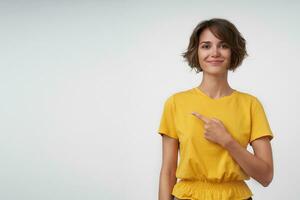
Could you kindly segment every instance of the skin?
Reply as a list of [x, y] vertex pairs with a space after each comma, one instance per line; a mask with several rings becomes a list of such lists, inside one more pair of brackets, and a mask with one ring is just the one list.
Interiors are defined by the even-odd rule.
[[[205, 131], [204, 135], [205, 139], [220, 145], [228, 151], [232, 157], [248, 175], [260, 183], [262, 186], [267, 187], [271, 182], [273, 178], [273, 165], [272, 150], [269, 138], [267, 137], [262, 137], [255, 140], [250, 143], [253, 149], [254, 155], [245, 149], [234, 139], [220, 120], [215, 118], [209, 118], [197, 112], [190, 113], [204, 122], [204, 127]], [[227, 79], [231, 58], [231, 51], [227, 44], [216, 37], [209, 29], [204, 29], [199, 38], [198, 56], [200, 65], [203, 71], [202, 81], [198, 87], [209, 96], [214, 99], [229, 95], [234, 91], [228, 83]], [[160, 174], [159, 193], [159, 200], [170, 200], [174, 197], [171, 194], [173, 188], [176, 183], [176, 174], [179, 141], [163, 134], [162, 142], [163, 154], [162, 165]], [[215, 60], [222, 62], [211, 63], [211, 61], [217, 61]]]
[[163, 135], [162, 140], [162, 163], [159, 182], [159, 195], [158, 193], [159, 200], [173, 200], [173, 196], [171, 195], [172, 191], [173, 188], [177, 181], [176, 174], [179, 144], [178, 140], [172, 138], [165, 135]]

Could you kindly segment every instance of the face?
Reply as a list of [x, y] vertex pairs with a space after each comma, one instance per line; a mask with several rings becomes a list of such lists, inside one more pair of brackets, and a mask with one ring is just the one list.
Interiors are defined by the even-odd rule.
[[202, 32], [199, 39], [198, 56], [200, 65], [203, 71], [204, 72], [212, 74], [221, 74], [226, 73], [228, 68], [229, 68], [231, 59], [231, 51], [228, 45], [223, 41], [214, 36], [212, 32], [207, 28], [202, 31]]

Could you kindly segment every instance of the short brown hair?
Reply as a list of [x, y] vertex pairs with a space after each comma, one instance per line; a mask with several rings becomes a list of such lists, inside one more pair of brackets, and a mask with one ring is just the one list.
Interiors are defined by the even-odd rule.
[[187, 62], [191, 68], [196, 70], [196, 73], [203, 71], [199, 63], [198, 52], [199, 43], [199, 39], [200, 35], [204, 29], [209, 28], [212, 33], [218, 38], [222, 40], [228, 44], [231, 50], [231, 61], [230, 65], [228, 69], [234, 71], [237, 67], [241, 65], [245, 57], [248, 56], [246, 49], [246, 42], [242, 35], [232, 23], [225, 19], [217, 18], [213, 18], [211, 19], [202, 21], [195, 27], [190, 37], [190, 41], [187, 50], [182, 55]]

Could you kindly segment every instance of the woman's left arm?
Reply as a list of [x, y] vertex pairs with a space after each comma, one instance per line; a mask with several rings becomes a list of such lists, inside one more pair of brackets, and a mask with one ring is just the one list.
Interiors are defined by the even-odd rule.
[[270, 142], [268, 137], [261, 137], [251, 142], [252, 147], [254, 151], [254, 155], [240, 145], [236, 140], [232, 138], [228, 140], [222, 146], [227, 149], [230, 154], [233, 158], [249, 176], [250, 176], [266, 187], [270, 184], [273, 178], [273, 165], [272, 150]]
[[266, 136], [264, 136], [252, 141], [251, 144], [254, 151], [254, 155], [238, 143], [231, 135], [227, 130], [224, 125], [221, 121], [215, 118], [208, 118], [196, 112], [192, 112], [192, 114], [203, 121], [205, 130], [204, 135], [205, 138], [220, 145], [228, 151], [233, 158], [245, 172], [248, 175], [253, 178], [266, 187], [270, 184], [273, 178], [273, 165], [272, 150], [269, 138]]

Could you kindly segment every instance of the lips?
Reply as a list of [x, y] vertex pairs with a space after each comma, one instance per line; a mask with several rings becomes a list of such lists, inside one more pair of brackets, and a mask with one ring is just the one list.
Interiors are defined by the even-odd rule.
[[220, 63], [224, 61], [222, 60], [211, 60], [213, 61], [208, 61], [206, 62], [213, 63]]
[[223, 60], [215, 60], [211, 61], [206, 61], [212, 66], [219, 66], [225, 61]]

